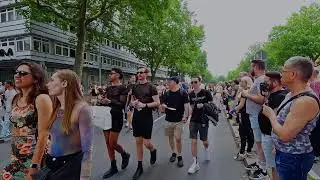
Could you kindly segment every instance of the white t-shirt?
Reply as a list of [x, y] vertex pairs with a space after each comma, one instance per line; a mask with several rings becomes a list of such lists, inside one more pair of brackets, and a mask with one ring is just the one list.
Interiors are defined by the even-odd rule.
[[9, 113], [11, 112], [12, 108], [12, 101], [14, 97], [17, 93], [15, 89], [11, 89], [13, 90], [6, 90], [5, 93], [5, 102], [6, 112]]

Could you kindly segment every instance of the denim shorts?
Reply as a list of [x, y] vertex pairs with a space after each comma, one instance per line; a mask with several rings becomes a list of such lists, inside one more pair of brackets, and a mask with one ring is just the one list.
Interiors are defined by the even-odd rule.
[[192, 122], [190, 122], [189, 127], [190, 135], [190, 139], [198, 139], [198, 132], [200, 136], [200, 140], [203, 141], [207, 141], [208, 135], [208, 128], [209, 128], [208, 124], [204, 124]]
[[268, 135], [262, 134], [262, 146], [265, 157], [266, 163], [267, 168], [274, 168], [276, 167], [275, 162], [275, 154], [271, 151], [273, 151], [273, 141], [272, 136]]
[[249, 115], [250, 123], [251, 123], [251, 127], [253, 131], [254, 134], [254, 138], [255, 142], [261, 142], [262, 138], [262, 136], [261, 138], [262, 134], [259, 126], [258, 119], [258, 115]]
[[279, 175], [279, 179], [282, 180], [307, 180], [308, 173], [311, 169], [313, 165], [314, 157], [314, 156], [313, 152], [301, 154], [291, 154], [282, 152], [277, 150], [276, 152], [276, 156], [275, 160], [276, 164], [276, 168]]

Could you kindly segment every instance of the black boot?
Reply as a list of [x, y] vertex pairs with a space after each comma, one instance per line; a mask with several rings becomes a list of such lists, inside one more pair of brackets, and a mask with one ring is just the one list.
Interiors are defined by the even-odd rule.
[[130, 157], [130, 154], [125, 152], [124, 152], [121, 154], [122, 158], [122, 163], [121, 168], [124, 169], [128, 166]]
[[111, 177], [117, 173], [118, 173], [117, 165], [116, 164], [116, 160], [112, 160], [111, 162], [111, 166], [109, 170], [105, 173], [104, 172], [103, 179], [111, 178], [109, 177]]
[[151, 154], [150, 159], [150, 163], [151, 165], [155, 164], [155, 163], [157, 159], [157, 150], [155, 149], [152, 151], [150, 151], [150, 156]]
[[143, 170], [142, 163], [143, 162], [139, 161], [137, 169], [133, 176], [133, 180], [138, 180], [141, 176], [143, 174]]

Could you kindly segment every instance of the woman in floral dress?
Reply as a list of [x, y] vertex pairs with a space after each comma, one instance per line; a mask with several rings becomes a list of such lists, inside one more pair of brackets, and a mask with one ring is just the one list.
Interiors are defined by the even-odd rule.
[[40, 165], [45, 148], [48, 136], [48, 127], [46, 127], [44, 122], [49, 121], [49, 116], [47, 115], [52, 113], [52, 102], [47, 93], [45, 73], [42, 67], [38, 64], [31, 62], [24, 62], [19, 65], [14, 74], [15, 82], [15, 86], [18, 88], [19, 92], [13, 100], [12, 119], [12, 140], [11, 144], [12, 150], [11, 155], [10, 164], [5, 167], [1, 175], [3, 180], [32, 180], [31, 175], [39, 171]]

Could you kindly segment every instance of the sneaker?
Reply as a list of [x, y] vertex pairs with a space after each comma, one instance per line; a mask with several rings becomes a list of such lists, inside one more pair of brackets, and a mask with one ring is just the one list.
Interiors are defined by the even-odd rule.
[[155, 149], [152, 151], [150, 151], [150, 156], [151, 154], [150, 159], [150, 163], [151, 165], [155, 164], [155, 163], [157, 159], [157, 150]]
[[246, 152], [246, 156], [251, 157], [253, 156], [253, 153], [251, 152]]
[[245, 154], [241, 154], [239, 151], [236, 156], [235, 155], [234, 160], [241, 161], [245, 159], [246, 155]]
[[188, 170], [188, 171], [189, 174], [193, 174], [198, 171], [200, 170], [200, 166], [199, 166], [198, 162], [193, 162], [193, 163]]
[[259, 169], [259, 167], [257, 163], [256, 162], [249, 165], [246, 167], [245, 168], [246, 170], [255, 171]]
[[209, 149], [205, 149], [204, 151], [205, 155], [205, 161], [210, 161], [210, 150]]
[[256, 180], [266, 179], [268, 176], [267, 171], [263, 172], [263, 170], [259, 168], [259, 169], [254, 172], [249, 178], [249, 179]]
[[174, 162], [175, 162], [177, 154], [176, 156], [176, 153], [172, 153], [171, 157], [169, 158], [169, 162], [173, 163]]
[[177, 160], [178, 159], [177, 167], [178, 166], [180, 168], [184, 166], [184, 165], [183, 161], [182, 156], [178, 156]]

